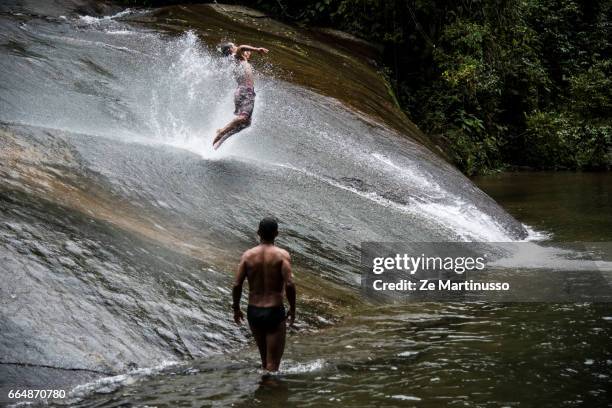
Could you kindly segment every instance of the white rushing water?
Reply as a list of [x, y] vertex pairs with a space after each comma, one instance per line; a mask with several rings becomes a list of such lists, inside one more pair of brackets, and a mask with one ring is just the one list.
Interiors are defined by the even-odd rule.
[[[219, 56], [215, 49], [203, 44], [194, 32], [188, 31], [177, 37], [167, 37], [120, 21], [134, 12], [127, 10], [111, 16], [67, 18], [54, 25], [35, 22], [21, 25], [22, 36], [31, 43], [32, 57], [9, 60], [2, 78], [14, 88], [2, 98], [9, 106], [0, 116], [2, 120], [113, 139], [122, 142], [176, 147], [195, 153], [210, 161], [229, 159], [248, 162], [250, 166], [266, 168], [276, 165], [310, 178], [313, 187], [325, 183], [342, 197], [342, 210], [351, 213], [350, 202], [364, 200], [398, 214], [409, 214], [412, 221], [424, 224], [419, 227], [435, 234], [424, 233], [424, 238], [494, 241], [508, 241], [522, 238], [525, 231], [502, 210], [455, 170], [422, 147], [383, 127], [372, 127], [336, 101], [276, 79], [269, 64], [260, 68], [256, 80], [257, 97], [252, 126], [228, 140], [220, 151], [214, 152], [210, 146], [215, 130], [232, 119], [234, 82], [231, 62]], [[274, 64], [273, 49], [265, 63]], [[52, 49], [39, 45], [42, 41], [54, 44]], [[111, 173], [116, 169], [104, 169], [104, 162], [98, 170]], [[172, 204], [170, 200], [159, 197], [157, 201]], [[404, 236], [399, 232], [386, 239]]]

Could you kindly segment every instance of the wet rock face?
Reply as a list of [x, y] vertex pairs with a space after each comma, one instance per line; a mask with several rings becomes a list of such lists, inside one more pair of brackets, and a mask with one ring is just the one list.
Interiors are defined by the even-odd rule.
[[219, 352], [236, 345], [244, 338], [237, 329], [227, 324], [227, 302], [229, 277], [214, 270], [201, 262], [175, 253], [104, 223], [19, 192], [3, 189], [0, 194], [0, 270], [3, 280], [0, 292], [2, 315], [0, 322], [0, 361], [11, 366], [28, 364], [98, 373], [116, 373], [138, 366], [151, 366], [166, 360], [176, 360]]
[[37, 0], [4, 0], [0, 6], [0, 11], [4, 13], [19, 13], [43, 16], [55, 18], [72, 14], [105, 15], [116, 13], [122, 8], [109, 1], [73, 0], [47, 0], [43, 1]]

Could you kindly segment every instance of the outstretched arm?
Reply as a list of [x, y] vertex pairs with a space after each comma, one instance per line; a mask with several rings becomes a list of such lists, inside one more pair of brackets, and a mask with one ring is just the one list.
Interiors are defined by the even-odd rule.
[[295, 320], [296, 306], [296, 290], [295, 285], [292, 278], [292, 274], [290, 261], [290, 257], [287, 253], [283, 260], [282, 267], [282, 273], [285, 287], [285, 291], [289, 305], [289, 310], [288, 314], [289, 320], [289, 325], [292, 326]]
[[247, 51], [264, 53], [264, 54], [269, 52], [269, 50], [265, 48], [259, 47], [255, 47], [248, 45], [241, 45], [237, 47], [236, 55], [241, 56], [243, 52]]
[[236, 324], [240, 325], [242, 320], [244, 320], [244, 316], [240, 309], [240, 301], [242, 294], [242, 288], [244, 281], [246, 277], [246, 265], [245, 256], [243, 255], [240, 261], [234, 284], [232, 290], [233, 306], [232, 306], [234, 313], [234, 320]]

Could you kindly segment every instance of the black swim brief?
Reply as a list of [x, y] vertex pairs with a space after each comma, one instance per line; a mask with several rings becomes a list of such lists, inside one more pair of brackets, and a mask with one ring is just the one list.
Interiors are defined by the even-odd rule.
[[234, 97], [235, 109], [234, 114], [236, 115], [243, 116], [249, 119], [251, 118], [254, 108], [255, 97], [256, 95], [252, 87], [240, 86], [236, 89]]
[[247, 319], [250, 325], [259, 328], [269, 329], [276, 328], [281, 322], [285, 320], [286, 315], [284, 306], [266, 307], [259, 307], [251, 305], [248, 305], [247, 312]]

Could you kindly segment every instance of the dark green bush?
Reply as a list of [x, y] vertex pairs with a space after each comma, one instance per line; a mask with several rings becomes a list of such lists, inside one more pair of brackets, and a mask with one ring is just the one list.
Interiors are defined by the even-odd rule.
[[609, 119], [612, 111], [612, 60], [608, 60], [603, 61], [599, 61], [587, 69], [571, 77], [570, 82], [570, 97], [573, 104], [573, 109], [585, 118], [600, 119]]
[[566, 114], [555, 112], [545, 112], [535, 111], [526, 118], [527, 129], [525, 134], [526, 144], [524, 161], [535, 168], [572, 169], [604, 169], [609, 165], [610, 159], [609, 154], [612, 143], [612, 127], [608, 125], [594, 125], [575, 117], [571, 117]]

